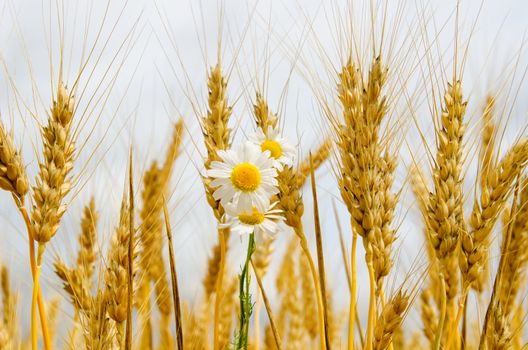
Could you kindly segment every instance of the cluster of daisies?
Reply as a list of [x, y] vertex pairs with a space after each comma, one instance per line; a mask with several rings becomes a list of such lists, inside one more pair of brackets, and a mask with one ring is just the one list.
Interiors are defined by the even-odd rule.
[[278, 185], [277, 176], [284, 166], [292, 166], [295, 150], [286, 138], [282, 137], [278, 129], [270, 127], [266, 130], [259, 129], [244, 142], [239, 149], [222, 151], [218, 152], [221, 161], [213, 161], [207, 173], [208, 177], [212, 180], [210, 184], [215, 190], [213, 194], [215, 200], [219, 200], [224, 209], [227, 216], [224, 225], [229, 226], [232, 231], [241, 235], [254, 233], [257, 242], [263, 237], [277, 232], [277, 227], [282, 219], [281, 211], [277, 207], [277, 202], [273, 200], [278, 192]]

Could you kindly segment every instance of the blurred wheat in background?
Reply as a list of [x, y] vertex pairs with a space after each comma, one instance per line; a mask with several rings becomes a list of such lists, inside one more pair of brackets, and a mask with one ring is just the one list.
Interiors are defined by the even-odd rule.
[[352, 1], [260, 2], [80, 1], [7, 1], [0, 5], [0, 58], [2, 65], [0, 97], [1, 287], [0, 349], [380, 349], [524, 349], [528, 344], [526, 267], [528, 263], [528, 106], [524, 81], [528, 67], [524, 15], [528, 7], [518, 0], [502, 4], [464, 1]]

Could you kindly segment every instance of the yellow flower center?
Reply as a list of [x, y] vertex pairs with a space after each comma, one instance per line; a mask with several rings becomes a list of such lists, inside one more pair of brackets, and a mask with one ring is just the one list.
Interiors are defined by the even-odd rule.
[[260, 224], [264, 221], [265, 215], [257, 210], [254, 206], [251, 214], [249, 214], [245, 211], [241, 214], [238, 217], [241, 223], [243, 223], [249, 225], [256, 225]]
[[266, 140], [261, 144], [261, 148], [262, 152], [268, 150], [273, 158], [278, 159], [282, 156], [282, 149], [281, 145], [277, 142], [273, 140]]
[[235, 166], [231, 174], [230, 178], [232, 183], [234, 187], [243, 192], [252, 192], [256, 190], [259, 186], [261, 182], [261, 175], [258, 168], [254, 165], [249, 163], [242, 163]]

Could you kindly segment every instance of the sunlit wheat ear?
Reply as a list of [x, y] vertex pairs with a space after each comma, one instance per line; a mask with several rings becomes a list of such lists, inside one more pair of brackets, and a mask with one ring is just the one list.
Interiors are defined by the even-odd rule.
[[403, 325], [402, 325], [396, 329], [393, 334], [392, 341], [391, 345], [393, 346], [394, 350], [401, 350], [408, 349], [407, 344], [408, 344], [407, 339]]
[[[300, 254], [298, 263], [299, 269], [299, 275], [301, 287], [301, 294], [299, 297], [303, 306], [305, 314], [310, 315], [316, 315], [317, 311], [316, 306], [317, 306], [315, 296], [313, 283], [311, 279], [309, 263], [306, 257], [302, 254]], [[305, 317], [303, 321], [304, 332], [306, 332], [311, 341], [316, 338], [318, 334], [318, 326], [316, 317]]]
[[[294, 301], [291, 305], [288, 334], [287, 335], [287, 340], [285, 349], [291, 349], [289, 350], [300, 349], [305, 347], [304, 336], [305, 331], [303, 327], [303, 306], [298, 301], [298, 290], [297, 285], [292, 285], [290, 291], [291, 297]], [[294, 282], [294, 279], [290, 280]]]
[[77, 313], [82, 311], [85, 312], [89, 309], [91, 296], [92, 282], [95, 265], [98, 257], [95, 250], [96, 244], [96, 237], [97, 215], [95, 211], [95, 203], [92, 197], [89, 203], [84, 209], [81, 221], [81, 231], [79, 235], [79, 248], [76, 265], [72, 268], [68, 268], [60, 259], [54, 263], [55, 271], [58, 277], [62, 280], [64, 289], [69, 295], [72, 301], [73, 306]]
[[436, 131], [438, 148], [433, 173], [434, 192], [431, 193], [429, 200], [429, 213], [427, 223], [428, 232], [445, 279], [447, 297], [450, 301], [456, 296], [458, 289], [458, 278], [457, 263], [455, 253], [461, 237], [461, 233], [466, 231], [463, 211], [462, 170], [463, 139], [465, 131], [464, 117], [467, 103], [463, 99], [462, 86], [460, 81], [455, 81], [452, 86], [450, 83], [444, 96], [444, 102], [440, 117], [440, 125]]
[[[268, 235], [262, 235], [262, 241], [256, 247], [252, 257], [252, 265], [255, 272], [261, 278], [266, 275], [271, 259], [272, 254], [274, 250], [275, 235], [270, 234]], [[255, 101], [253, 107], [253, 112], [257, 128], [258, 128], [267, 136], [268, 130], [275, 128], [278, 122], [278, 115], [270, 112], [267, 102], [264, 98], [261, 93], [257, 91]], [[255, 307], [254, 317], [255, 321], [255, 326], [254, 341], [260, 344], [260, 313], [262, 300], [258, 297]], [[271, 336], [272, 345], [270, 346], [276, 347], [273, 332], [270, 324], [268, 333], [264, 336]], [[274, 202], [275, 198], [270, 201]]]
[[142, 207], [140, 213], [141, 222], [139, 240], [140, 246], [139, 259], [140, 273], [139, 280], [141, 293], [138, 293], [136, 303], [140, 311], [140, 317], [143, 330], [141, 340], [142, 346], [152, 346], [152, 327], [150, 297], [151, 284], [153, 284], [156, 298], [156, 304], [160, 313], [161, 320], [158, 328], [161, 346], [172, 347], [172, 337], [170, 333], [170, 323], [172, 312], [172, 305], [166, 267], [163, 258], [163, 223], [162, 219], [163, 197], [166, 194], [176, 159], [179, 155], [183, 134], [183, 123], [181, 119], [174, 126], [173, 134], [167, 150], [164, 163], [160, 167], [155, 160], [143, 176]]
[[514, 203], [517, 208], [516, 216], [512, 218], [509, 210], [505, 210], [503, 225], [503, 236], [506, 237], [507, 231], [511, 224], [511, 235], [508, 247], [505, 247], [504, 237], [500, 253], [504, 255], [505, 262], [498, 294], [499, 303], [502, 307], [503, 315], [507, 320], [515, 310], [516, 299], [522, 289], [522, 285], [526, 274], [526, 266], [528, 262], [528, 178], [524, 178], [520, 186], [521, 190], [518, 203]]
[[95, 247], [96, 240], [97, 214], [95, 210], [95, 200], [92, 198], [87, 206], [84, 208], [83, 215], [81, 222], [81, 232], [79, 235], [79, 250], [77, 258], [77, 263], [75, 269], [78, 270], [83, 279], [83, 283], [87, 290], [91, 290], [93, 275], [97, 258], [96, 245]]
[[522, 333], [524, 322], [523, 318], [524, 316], [524, 310], [523, 306], [516, 306], [513, 316], [510, 329], [512, 330], [512, 334], [511, 345], [515, 349], [522, 349], [523, 343], [523, 331]]
[[[204, 162], [206, 170], [210, 168], [211, 161], [220, 160], [217, 153], [221, 150], [227, 150], [230, 146], [230, 138], [231, 130], [228, 125], [232, 110], [228, 103], [227, 96], [227, 83], [223, 75], [220, 64], [217, 64], [214, 69], [210, 72], [207, 83], [209, 96], [208, 99], [208, 109], [207, 114], [202, 120], [202, 129], [204, 137], [204, 141], [207, 152], [207, 156]], [[204, 178], [207, 199], [217, 219], [221, 221], [224, 211], [219, 202], [214, 199], [213, 194], [214, 190], [208, 185], [209, 180]]]
[[[220, 62], [218, 62], [214, 69], [210, 71], [207, 81], [208, 91], [208, 105], [206, 115], [201, 119], [201, 123], [207, 155], [204, 164], [206, 170], [210, 169], [211, 162], [220, 160], [218, 151], [230, 149], [230, 141], [231, 130], [228, 125], [232, 110], [227, 99], [227, 82], [223, 74]], [[208, 268], [204, 282], [204, 286], [206, 290], [205, 303], [208, 303], [213, 291], [216, 291], [217, 295], [214, 308], [215, 312], [214, 332], [218, 334], [218, 327], [220, 308], [221, 294], [223, 274], [223, 268], [225, 264], [225, 258], [230, 230], [227, 228], [219, 228], [218, 235], [220, 240], [213, 249], [213, 254], [208, 263]], [[205, 188], [207, 201], [213, 212], [218, 222], [222, 222], [224, 214], [224, 209], [219, 201], [215, 200], [213, 196], [214, 190], [209, 184], [211, 179], [204, 177], [203, 181]], [[208, 314], [204, 314], [205, 318], [201, 321], [208, 322]], [[203, 328], [207, 335], [207, 323]], [[215, 340], [215, 347], [218, 347], [218, 340]]]
[[47, 313], [49, 327], [49, 331], [51, 346], [55, 349], [55, 341], [58, 337], [58, 333], [60, 317], [60, 311], [59, 306], [60, 308], [61, 297], [57, 295], [48, 301], [46, 309], [48, 310], [48, 315]]
[[400, 291], [390, 299], [382, 309], [380, 314], [377, 319], [376, 323], [374, 349], [376, 350], [387, 349], [392, 341], [393, 334], [401, 326], [404, 315], [409, 305], [409, 297], [404, 292]]
[[[218, 244], [213, 247], [212, 255], [208, 259], [206, 273], [203, 280], [203, 284], [204, 288], [205, 296], [207, 298], [214, 294], [216, 282], [218, 277], [219, 270], [220, 254], [220, 245]], [[229, 235], [230, 230], [226, 229], [224, 232], [227, 241]]]
[[143, 177], [142, 206], [140, 213], [141, 224], [140, 229], [139, 239], [141, 246], [139, 261], [140, 271], [139, 281], [141, 293], [137, 295], [138, 300], [136, 302], [140, 311], [140, 317], [143, 331], [141, 337], [141, 346], [151, 348], [153, 340], [152, 335], [151, 304], [150, 300], [151, 296], [151, 283], [158, 284], [159, 279], [166, 279], [166, 273], [162, 257], [162, 227], [163, 227], [161, 215], [162, 209], [162, 198], [164, 186], [163, 182], [162, 173], [156, 161], [154, 161]]
[[238, 278], [227, 279], [225, 290], [222, 301], [220, 317], [219, 328], [219, 337], [220, 335], [219, 344], [220, 348], [224, 349], [229, 347], [233, 330], [233, 325], [234, 315], [237, 315], [239, 312], [239, 304], [237, 303], [238, 299], [237, 293], [238, 289]]
[[184, 344], [192, 344], [191, 348], [198, 349], [206, 349], [208, 345], [207, 344], [209, 340], [205, 335], [206, 333], [205, 328], [209, 326], [209, 322], [203, 322], [209, 319], [209, 310], [210, 304], [204, 302], [204, 303], [197, 305], [196, 306], [197, 311], [191, 313], [188, 319], [184, 328]]
[[29, 188], [28, 181], [24, 166], [20, 155], [14, 145], [11, 135], [5, 131], [3, 124], [0, 121], [0, 189], [11, 192], [16, 199], [22, 202]]
[[90, 292], [83, 284], [83, 277], [78, 270], [68, 268], [62, 260], [57, 260], [54, 264], [55, 273], [62, 282], [63, 288], [69, 296], [76, 312], [80, 313], [89, 310], [91, 301], [91, 296]]
[[[155, 283], [156, 301], [157, 306], [160, 313], [160, 321], [158, 325], [160, 336], [160, 348], [165, 349], [175, 348], [171, 332], [172, 327], [169, 325], [172, 319], [173, 303], [172, 305], [171, 293], [165, 270], [160, 276], [159, 280]], [[165, 268], [159, 267], [157, 268], [161, 270]]]
[[463, 278], [463, 283], [465, 287], [473, 287], [482, 272], [483, 267], [488, 258], [490, 242], [490, 234], [504, 206], [506, 199], [511, 192], [513, 182], [528, 162], [528, 139], [522, 139], [509, 149], [506, 154], [496, 166], [490, 167], [489, 176], [486, 187], [484, 188], [480, 197], [480, 203], [476, 200], [474, 204], [470, 220], [471, 231], [464, 234], [459, 263]]
[[[426, 251], [430, 266], [431, 269], [435, 262], [435, 251], [431, 241], [430, 232], [427, 228], [427, 222], [429, 214], [429, 208], [430, 204], [429, 199], [429, 190], [425, 181], [425, 176], [421, 168], [417, 165], [413, 165], [409, 172], [411, 189], [417, 201], [418, 207], [423, 218], [425, 226], [424, 231], [425, 245]], [[428, 276], [431, 278], [434, 276]]]
[[127, 297], [128, 245], [130, 239], [128, 206], [126, 203], [126, 191], [120, 210], [119, 221], [112, 239], [107, 261], [107, 266], [104, 277], [106, 286], [105, 293], [105, 299], [108, 306], [107, 312], [111, 319], [115, 322], [116, 330], [116, 339], [120, 349], [124, 349], [125, 335], [125, 323], [127, 315]]
[[276, 236], [272, 235], [268, 235], [263, 238], [262, 243], [257, 246], [252, 258], [254, 265], [255, 269], [257, 269], [259, 274], [261, 277], [265, 276], [268, 270], [269, 265], [271, 261], [271, 257], [274, 250], [274, 243]]
[[260, 92], [257, 92], [256, 95], [255, 102], [253, 107], [253, 111], [257, 127], [265, 131], [266, 132], [269, 127], [274, 128], [277, 126], [278, 120], [278, 115], [270, 112], [269, 107], [266, 101]]
[[496, 125], [494, 121], [495, 98], [491, 96], [488, 96], [482, 115], [482, 121], [483, 125], [482, 132], [482, 141], [479, 154], [480, 170], [480, 182], [481, 188], [485, 188], [489, 177], [489, 170], [495, 150], [494, 140], [496, 131]]
[[365, 258], [369, 272], [370, 290], [369, 311], [366, 346], [370, 349], [374, 342], [374, 327], [378, 297], [383, 303], [383, 278], [389, 274], [392, 264], [391, 248], [396, 236], [395, 230], [391, 228], [397, 197], [391, 192], [397, 158], [387, 149], [388, 140], [380, 141], [380, 126], [387, 113], [388, 102], [382, 91], [389, 71], [382, 63], [380, 57], [376, 57], [371, 64], [366, 82], [350, 58], [339, 74], [337, 92], [342, 109], [342, 117], [333, 121], [335, 128], [339, 164], [338, 181], [341, 196], [349, 212], [352, 227], [351, 272], [352, 278], [349, 317], [348, 344], [351, 348], [355, 342], [354, 316], [356, 311], [356, 253], [357, 235], [361, 236], [366, 251]]
[[[479, 179], [480, 187], [481, 191], [485, 190], [489, 176], [490, 166], [492, 165], [492, 161], [496, 151], [495, 149], [496, 125], [494, 120], [495, 98], [491, 96], [488, 96], [482, 114], [482, 121], [483, 125], [481, 133], [481, 143], [479, 151], [479, 170], [480, 168]], [[479, 279], [475, 283], [475, 289], [480, 291], [484, 290], [489, 274], [490, 262], [485, 262], [483, 266], [483, 273], [480, 274]]]
[[422, 322], [423, 332], [430, 344], [434, 344], [435, 338], [436, 333], [438, 325], [438, 312], [439, 304], [435, 304], [432, 294], [433, 294], [430, 287], [427, 287], [422, 290], [420, 297], [420, 314]]
[[396, 158], [384, 150], [379, 139], [379, 129], [388, 109], [386, 98], [381, 94], [387, 75], [387, 70], [382, 64], [379, 57], [373, 63], [368, 75], [368, 83], [364, 83], [359, 72], [351, 62], [344, 67], [339, 77], [338, 92], [343, 111], [343, 122], [336, 131], [341, 170], [339, 182], [342, 197], [350, 213], [354, 229], [363, 239], [364, 246], [371, 245], [372, 255], [365, 258], [372, 259], [378, 292], [380, 291], [382, 279], [391, 269], [391, 247], [396, 235], [390, 227], [396, 202], [396, 198], [391, 192], [394, 171], [396, 163]]
[[168, 148], [166, 154], [165, 160], [161, 170], [161, 175], [163, 185], [167, 187], [171, 176], [174, 165], [178, 157], [181, 153], [181, 147], [183, 139], [183, 134], [184, 128], [183, 119], [179, 119], [174, 125], [174, 128], [172, 138]]
[[[277, 323], [286, 349], [292, 349], [301, 346], [301, 337], [304, 332], [302, 319], [300, 315], [298, 296], [299, 275], [295, 258], [302, 254], [297, 247], [298, 245], [295, 238], [292, 238], [286, 250], [276, 282], [277, 288], [280, 294], [281, 304], [278, 314], [278, 318]], [[274, 342], [272, 342], [272, 348], [276, 348]]]
[[265, 326], [264, 330], [263, 349], [268, 350], [277, 350], [273, 333], [271, 326], [269, 324]]
[[[261, 93], [257, 91], [253, 108], [253, 113], [257, 127], [266, 132], [269, 127], [274, 128], [277, 126], [278, 120], [278, 115], [271, 112], [267, 103]], [[258, 244], [252, 258], [254, 267], [258, 272], [261, 277], [262, 277], [266, 274], [274, 248], [275, 235], [264, 235], [262, 244]]]
[[488, 330], [480, 336], [486, 339], [481, 339], [481, 343], [485, 343], [488, 349], [492, 349], [503, 350], [511, 348], [511, 333], [508, 325], [508, 321], [503, 312], [502, 308], [499, 304], [495, 304], [491, 312], [491, 319], [488, 325]]
[[342, 343], [343, 328], [348, 320], [348, 310], [344, 309], [335, 313], [332, 308], [333, 302], [332, 294], [331, 290], [327, 290], [327, 305], [329, 305], [328, 310], [328, 319], [329, 335], [331, 347], [339, 349]]
[[428, 261], [428, 280], [424, 288], [420, 299], [421, 307], [421, 314], [424, 332], [429, 341], [433, 342], [436, 329], [437, 316], [434, 311], [439, 308], [441, 297], [440, 292], [439, 269], [440, 267], [437, 259], [435, 250], [431, 240], [430, 231], [428, 227], [429, 207], [429, 192], [422, 169], [417, 165], [413, 165], [409, 172], [411, 188], [416, 199], [419, 209], [424, 221], [424, 235], [425, 245]]
[[285, 219], [285, 223], [296, 231], [296, 233], [302, 233], [302, 218], [304, 211], [304, 205], [299, 187], [297, 185], [297, 178], [296, 173], [292, 167], [285, 167], [283, 171], [279, 172], [278, 178], [279, 190], [278, 198], [280, 207], [283, 211]]
[[[280, 307], [276, 313], [276, 325], [281, 337], [283, 344], [287, 344], [287, 334], [289, 326], [289, 318], [292, 311], [292, 306], [295, 301], [289, 292], [290, 286], [297, 285], [295, 281], [297, 278], [295, 259], [299, 251], [296, 237], [292, 237], [289, 241], [282, 259], [279, 270], [276, 277], [275, 282], [278, 298], [280, 301]], [[276, 349], [276, 346], [272, 329], [270, 326], [266, 328], [264, 336], [264, 342], [269, 345], [270, 349]]]
[[[333, 144], [333, 138], [327, 137], [324, 141], [312, 154], [312, 159], [313, 163], [314, 171], [320, 167], [329, 157], [331, 153]], [[297, 178], [298, 179], [297, 183], [298, 187], [302, 187], [305, 184], [306, 180], [310, 174], [310, 164], [309, 159], [305, 159], [300, 163]]]
[[84, 334], [87, 350], [99, 350], [110, 349], [112, 346], [112, 339], [110, 319], [107, 315], [107, 304], [105, 301], [104, 292], [100, 289], [90, 303], [90, 307], [86, 313], [87, 320], [87, 324], [85, 327], [85, 334]]
[[0, 348], [5, 349], [13, 349], [17, 348], [21, 330], [19, 328], [19, 321], [16, 315], [17, 301], [17, 297], [14, 291], [12, 290], [10, 282], [10, 275], [7, 267], [2, 265], [0, 275], [0, 283], [2, 298], [2, 316], [0, 324]]
[[59, 227], [61, 219], [67, 207], [61, 202], [71, 189], [71, 179], [69, 174], [73, 167], [74, 146], [71, 134], [74, 105], [74, 100], [66, 88], [61, 82], [59, 86], [47, 125], [42, 129], [43, 149], [43, 158], [39, 165], [39, 174], [33, 189], [34, 206], [31, 215], [33, 223], [33, 239], [42, 244], [47, 243], [55, 234]]

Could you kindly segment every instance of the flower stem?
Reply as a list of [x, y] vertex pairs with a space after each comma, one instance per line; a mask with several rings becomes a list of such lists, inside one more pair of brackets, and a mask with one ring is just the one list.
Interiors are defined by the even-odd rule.
[[255, 249], [254, 233], [250, 233], [246, 259], [240, 277], [239, 287], [240, 293], [239, 292], [240, 306], [240, 325], [238, 337], [237, 350], [246, 349], [248, 348], [249, 326], [249, 322], [252, 311], [251, 297], [249, 289], [250, 285], [249, 264], [253, 253]]

